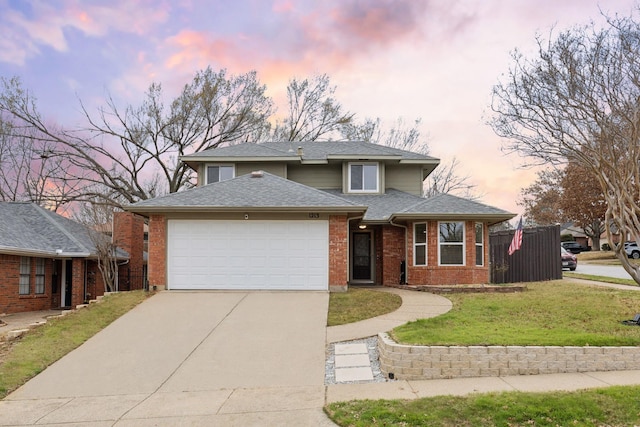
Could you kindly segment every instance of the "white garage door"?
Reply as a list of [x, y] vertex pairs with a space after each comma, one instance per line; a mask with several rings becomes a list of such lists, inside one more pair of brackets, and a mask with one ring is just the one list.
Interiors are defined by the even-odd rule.
[[281, 290], [328, 290], [328, 222], [319, 220], [311, 221], [254, 221], [168, 220], [168, 289], [258, 289]]

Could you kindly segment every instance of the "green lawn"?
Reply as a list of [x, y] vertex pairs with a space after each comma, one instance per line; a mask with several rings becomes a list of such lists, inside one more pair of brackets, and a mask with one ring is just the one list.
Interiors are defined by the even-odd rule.
[[640, 424], [640, 387], [614, 387], [573, 392], [529, 393], [515, 392], [501, 393], [475, 394], [463, 397], [442, 396], [412, 400], [374, 401], [367, 400], [335, 403], [328, 405], [325, 410], [332, 420], [341, 426], [359, 427], [372, 426], [402, 427], [425, 426], [442, 427], [467, 426], [471, 427], [562, 426], [636, 426]]
[[453, 310], [435, 318], [417, 320], [394, 329], [391, 334], [396, 341], [407, 344], [428, 345], [545, 345], [590, 346], [640, 345], [640, 327], [622, 325], [620, 321], [632, 318], [640, 309], [640, 292], [585, 286], [564, 281], [526, 283], [528, 290], [522, 293], [500, 294], [452, 294], [447, 296], [453, 303]]
[[601, 282], [608, 283], [625, 285], [638, 287], [638, 284], [632, 279], [627, 279], [607, 277], [603, 276], [592, 275], [563, 271], [563, 277], [581, 279]]
[[103, 302], [78, 310], [60, 318], [51, 319], [44, 325], [30, 331], [12, 346], [5, 359], [0, 365], [0, 399], [42, 371], [47, 367], [83, 343], [116, 319], [147, 298], [151, 294], [143, 291], [132, 291], [113, 294], [104, 298]]
[[[452, 294], [447, 296], [454, 304], [452, 311], [436, 318], [420, 320], [397, 328], [392, 333], [395, 339], [405, 343], [443, 345], [640, 345], [640, 327], [622, 325], [619, 321], [631, 318], [640, 310], [640, 292], [585, 286], [565, 281], [537, 283], [527, 283], [527, 292], [511, 294]], [[368, 400], [332, 403], [324, 410], [339, 426], [450, 426], [640, 426], [640, 386], [628, 386], [570, 392], [526, 393], [519, 392], [476, 394], [462, 397], [444, 396], [411, 400]]]
[[396, 310], [401, 306], [402, 300], [400, 296], [392, 293], [352, 287], [346, 292], [336, 292], [330, 294], [327, 326], [333, 326], [351, 323], [385, 314]]

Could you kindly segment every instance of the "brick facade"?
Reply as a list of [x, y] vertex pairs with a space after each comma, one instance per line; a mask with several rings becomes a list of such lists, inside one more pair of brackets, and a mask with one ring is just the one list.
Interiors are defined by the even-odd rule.
[[347, 217], [344, 215], [329, 215], [329, 289], [335, 291], [346, 290], [348, 278], [348, 262], [349, 252], [347, 244], [348, 240], [347, 238], [348, 228]]
[[[137, 272], [142, 271], [144, 263], [143, 255], [144, 249], [144, 217], [129, 212], [115, 212], [113, 220], [113, 225], [114, 241], [117, 246], [129, 253], [129, 261], [126, 267]], [[135, 288], [139, 287], [143, 282], [139, 282]]]
[[165, 215], [150, 215], [149, 220], [149, 245], [148, 274], [149, 286], [164, 289], [167, 284], [167, 221]]
[[376, 256], [380, 260], [381, 268], [380, 276], [382, 280], [381, 284], [386, 285], [396, 285], [400, 283], [401, 266], [401, 262], [405, 260], [405, 232], [404, 228], [393, 226], [382, 226], [380, 231], [381, 239], [381, 252], [382, 256]]
[[407, 235], [408, 239], [407, 283], [411, 285], [447, 285], [489, 283], [488, 255], [488, 230], [486, 224], [483, 224], [483, 266], [476, 266], [475, 221], [465, 221], [464, 265], [439, 265], [438, 253], [439, 237], [439, 221], [416, 221], [416, 223], [427, 223], [427, 266], [418, 266], [414, 264], [414, 222], [409, 222]]

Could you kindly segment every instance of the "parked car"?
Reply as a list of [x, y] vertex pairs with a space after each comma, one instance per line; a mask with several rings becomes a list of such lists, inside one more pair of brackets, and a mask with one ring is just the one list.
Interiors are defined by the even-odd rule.
[[589, 248], [579, 244], [578, 242], [574, 241], [568, 241], [566, 242], [562, 242], [561, 245], [568, 251], [574, 254], [578, 254], [584, 251], [588, 251], [591, 249]]
[[624, 242], [624, 249], [626, 253], [629, 258], [638, 259], [640, 259], [640, 247], [638, 247], [638, 244], [634, 241]]
[[577, 263], [578, 263], [576, 255], [575, 255], [567, 250], [563, 247], [561, 245], [561, 252], [562, 268], [564, 269], [568, 268], [571, 271], [575, 271], [577, 267]]

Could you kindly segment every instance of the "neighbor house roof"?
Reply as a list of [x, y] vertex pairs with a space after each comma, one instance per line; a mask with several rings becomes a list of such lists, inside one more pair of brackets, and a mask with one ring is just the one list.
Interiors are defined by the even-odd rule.
[[[0, 202], [0, 253], [5, 253], [29, 256], [30, 255], [74, 257], [90, 257], [95, 255], [96, 251], [91, 235], [97, 233], [84, 225], [47, 210], [33, 203], [21, 202]], [[128, 254], [119, 248], [117, 254], [118, 258], [127, 258]]]
[[335, 212], [363, 212], [367, 206], [360, 205], [320, 190], [262, 171], [258, 171], [232, 179], [214, 183], [152, 199], [141, 201], [128, 206], [127, 210], [140, 213], [179, 211], [231, 211], [239, 209], [245, 209], [271, 211], [305, 211], [311, 209], [316, 211]]
[[298, 161], [302, 163], [326, 163], [330, 160], [396, 160], [402, 163], [415, 163], [425, 165], [429, 172], [439, 164], [439, 159], [414, 152], [361, 141], [324, 141], [310, 142], [283, 142], [245, 143], [201, 151], [193, 154], [182, 156], [181, 160], [190, 166], [195, 168], [197, 164], [202, 162], [239, 161]]

